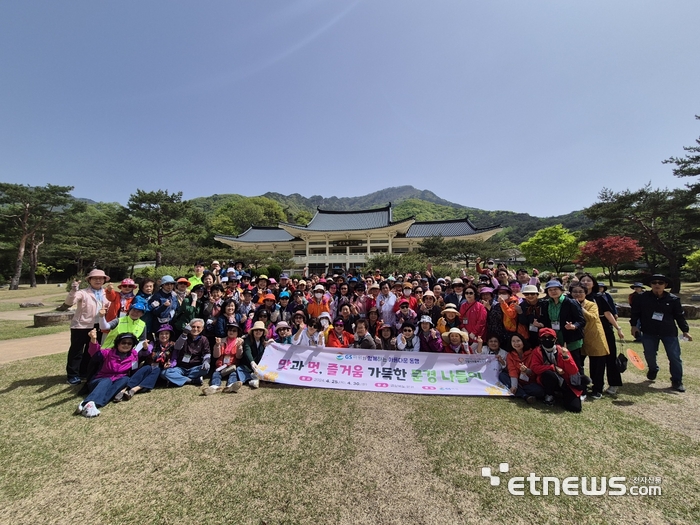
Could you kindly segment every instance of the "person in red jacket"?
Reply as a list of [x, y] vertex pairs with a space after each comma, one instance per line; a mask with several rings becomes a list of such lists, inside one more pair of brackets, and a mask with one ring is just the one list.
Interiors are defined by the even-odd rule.
[[584, 387], [584, 377], [579, 372], [576, 364], [569, 351], [556, 343], [556, 332], [550, 328], [543, 328], [539, 330], [540, 344], [533, 352], [531, 363], [531, 369], [537, 376], [537, 381], [543, 387], [545, 394], [544, 402], [548, 405], [554, 405], [554, 394], [558, 392], [562, 394], [562, 404], [567, 411], [578, 412], [582, 411], [581, 396]]
[[469, 334], [469, 344], [474, 343], [478, 337], [484, 338], [486, 333], [486, 327], [487, 311], [483, 304], [478, 299], [476, 286], [470, 284], [465, 289], [464, 294], [466, 301], [461, 304], [459, 311], [459, 315], [462, 322], [461, 329]]
[[506, 367], [499, 375], [499, 379], [510, 391], [515, 396], [526, 400], [528, 404], [534, 404], [537, 398], [542, 399], [545, 395], [543, 389], [537, 382], [536, 376], [532, 369], [532, 361], [533, 351], [529, 344], [528, 340], [518, 333], [511, 334], [510, 343], [511, 350], [506, 357]]
[[114, 291], [110, 283], [105, 288], [105, 296], [111, 303], [105, 315], [105, 320], [109, 322], [119, 317], [123, 317], [127, 315], [129, 311], [131, 303], [135, 296], [134, 291], [136, 287], [136, 283], [131, 278], [126, 278], [118, 285], [119, 292]]
[[344, 322], [341, 318], [337, 318], [334, 322], [332, 330], [329, 330], [326, 346], [328, 347], [343, 348], [349, 348], [354, 342], [354, 335], [344, 330]]

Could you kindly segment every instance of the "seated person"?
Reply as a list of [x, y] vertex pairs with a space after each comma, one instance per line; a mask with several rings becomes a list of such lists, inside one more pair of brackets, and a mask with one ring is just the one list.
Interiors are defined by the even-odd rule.
[[78, 406], [77, 412], [88, 418], [99, 416], [100, 412], [98, 408], [104, 406], [111, 401], [114, 396], [125, 387], [128, 381], [128, 373], [138, 367], [138, 354], [135, 348], [137, 341], [136, 335], [126, 333], [116, 336], [113, 348], [102, 348], [97, 341], [97, 332], [95, 328], [89, 332], [90, 342], [88, 352], [97, 362], [99, 368], [95, 375], [88, 379], [86, 385], [87, 395]]

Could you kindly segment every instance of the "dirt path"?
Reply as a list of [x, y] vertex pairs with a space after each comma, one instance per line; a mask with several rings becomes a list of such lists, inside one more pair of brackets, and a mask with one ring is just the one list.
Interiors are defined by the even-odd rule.
[[35, 308], [23, 309], [0, 312], [0, 320], [6, 320], [10, 321], [25, 320], [32, 324], [34, 315], [38, 313], [54, 311], [57, 307], [41, 307], [39, 308]]
[[65, 330], [67, 331], [54, 334], [2, 341], [0, 341], [0, 364], [2, 364], [22, 359], [58, 353], [67, 352], [70, 342], [70, 330]]

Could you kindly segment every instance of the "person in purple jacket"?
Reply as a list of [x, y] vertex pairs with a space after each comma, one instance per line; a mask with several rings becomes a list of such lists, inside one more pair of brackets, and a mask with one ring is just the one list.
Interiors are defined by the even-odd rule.
[[434, 327], [432, 319], [429, 315], [423, 315], [420, 319], [418, 334], [420, 341], [421, 352], [443, 352], [443, 342], [439, 332]]
[[138, 341], [135, 335], [130, 333], [119, 334], [115, 339], [113, 348], [102, 349], [97, 340], [97, 332], [94, 328], [89, 334], [90, 340], [88, 351], [94, 362], [97, 360], [101, 361], [98, 372], [88, 381], [86, 386], [88, 393], [84, 400], [78, 405], [77, 413], [89, 418], [101, 415], [97, 407], [102, 407], [109, 403], [115, 395], [125, 387], [129, 379], [128, 372], [136, 369], [138, 365], [138, 353], [135, 347]]

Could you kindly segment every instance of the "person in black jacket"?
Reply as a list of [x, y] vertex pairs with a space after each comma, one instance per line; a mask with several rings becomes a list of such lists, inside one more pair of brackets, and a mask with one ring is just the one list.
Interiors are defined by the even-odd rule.
[[680, 346], [677, 327], [681, 330], [685, 339], [691, 341], [688, 324], [684, 316], [684, 312], [678, 297], [665, 291], [666, 286], [671, 284], [670, 279], [660, 274], [655, 274], [649, 280], [651, 290], [638, 295], [632, 303], [630, 323], [632, 336], [636, 336], [639, 331], [637, 321], [641, 323], [641, 338], [644, 349], [644, 353], [649, 369], [646, 377], [652, 381], [656, 379], [658, 372], [657, 355], [659, 342], [663, 343], [670, 365], [672, 388], [680, 393], [685, 391], [682, 381], [683, 372]]
[[581, 374], [583, 374], [583, 360], [581, 354], [581, 349], [583, 342], [583, 329], [585, 322], [581, 308], [578, 302], [564, 295], [564, 289], [560, 281], [552, 280], [546, 284], [545, 289], [548, 299], [546, 305], [543, 309], [544, 318], [542, 322], [546, 327], [551, 328], [557, 333], [557, 343], [566, 347], [574, 358]]

